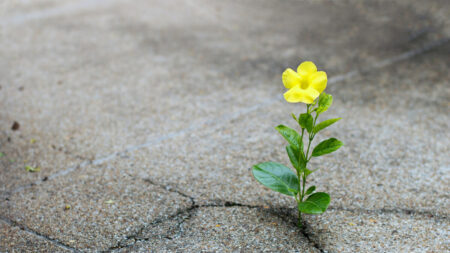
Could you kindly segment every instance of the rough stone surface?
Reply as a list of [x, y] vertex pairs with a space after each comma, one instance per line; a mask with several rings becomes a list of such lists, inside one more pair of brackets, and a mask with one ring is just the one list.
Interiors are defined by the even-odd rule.
[[46, 235], [68, 246], [84, 250], [92, 250], [107, 249], [128, 235], [137, 231], [142, 226], [155, 220], [170, 216], [190, 206], [192, 201], [188, 198], [176, 193], [166, 191], [159, 186], [128, 176], [127, 171], [106, 166], [88, 166], [67, 177], [61, 177], [38, 187], [29, 188], [10, 196], [9, 200], [1, 205], [0, 215], [14, 221], [42, 234]]
[[257, 251], [279, 252], [284, 251], [317, 252], [321, 252], [313, 246], [298, 229], [295, 223], [287, 221], [276, 215], [272, 210], [261, 208], [237, 207], [201, 207], [192, 211], [177, 219], [171, 220], [150, 228], [143, 232], [138, 238], [136, 244], [131, 247], [120, 249], [121, 252], [133, 251], [146, 252], [150, 250], [171, 251], [214, 251], [218, 252]]
[[447, 252], [450, 248], [449, 240], [444, 239], [449, 237], [449, 223], [448, 219], [427, 214], [423, 215], [419, 215], [412, 213], [404, 213], [397, 210], [385, 210], [378, 212], [368, 212], [356, 209], [347, 211], [341, 210], [328, 210], [326, 214], [321, 216], [312, 216], [308, 217], [309, 226], [306, 230], [310, 239], [316, 243], [317, 247], [321, 248], [325, 252], [384, 252], [388, 251], [403, 252]]
[[[450, 77], [447, 70], [449, 66], [445, 57], [448, 46], [422, 57], [417, 57], [413, 63], [401, 63], [379, 73], [379, 71], [338, 83], [329, 85], [329, 90], [335, 96], [334, 107], [324, 114], [325, 118], [343, 117], [342, 121], [322, 132], [318, 140], [335, 136], [347, 143], [338, 153], [312, 161], [312, 167], [321, 169], [313, 175], [311, 183], [316, 184], [323, 190], [331, 192], [333, 196], [333, 205], [340, 206], [377, 209], [398, 207], [431, 211], [437, 214], [448, 215], [449, 203], [447, 196], [448, 166], [448, 132], [441, 130], [448, 127], [449, 118], [446, 104], [450, 97], [447, 81]], [[275, 99], [272, 104], [264, 106], [253, 112], [231, 119], [228, 124], [212, 124], [204, 130], [175, 138], [149, 149], [142, 149], [129, 154], [129, 159], [117, 159], [116, 166], [134, 168], [129, 171], [139, 177], [154, 179], [161, 184], [174, 186], [199, 200], [223, 199], [255, 205], [264, 204], [288, 205], [294, 200], [259, 186], [251, 176], [250, 167], [256, 163], [269, 160], [290, 164], [284, 149], [285, 142], [273, 128], [281, 122], [294, 127], [296, 123], [289, 117], [289, 112], [304, 110], [303, 106], [292, 106]], [[422, 87], [413, 88], [411, 80], [422, 80]], [[192, 187], [192, 182], [196, 182], [196, 187]]]
[[[208, 251], [393, 252], [449, 252], [449, 144], [449, 52], [449, 6], [445, 0], [307, 1], [180, 1], [144, 1], [104, 0], [100, 1], [50, 0], [20, 1], [5, 0], [0, 5], [0, 251], [149, 251]], [[288, 163], [283, 140], [273, 128], [280, 123], [295, 126], [288, 114], [301, 112], [303, 106], [288, 104], [282, 100], [281, 71], [304, 60], [312, 60], [329, 75], [328, 92], [334, 95], [334, 105], [323, 118], [343, 117], [336, 125], [322, 132], [318, 140], [333, 136], [343, 140], [345, 145], [339, 152], [312, 162], [313, 168], [320, 168], [309, 182], [332, 194], [330, 210], [322, 216], [305, 216], [305, 229], [297, 230], [293, 199], [267, 190], [251, 178], [251, 165], [268, 160]], [[40, 172], [30, 173], [25, 170], [26, 165], [42, 168]], [[20, 129], [11, 130], [14, 120], [20, 123]]]
[[[57, 173], [69, 169], [76, 168], [79, 164], [83, 162], [83, 158], [68, 152], [61, 140], [49, 138], [43, 139], [41, 135], [36, 132], [28, 131], [26, 126], [21, 125], [19, 129], [15, 131], [10, 130], [11, 126], [6, 125], [7, 121], [0, 120], [5, 122], [6, 128], [10, 128], [5, 131], [0, 131], [0, 152], [2, 152], [0, 159], [0, 197], [4, 199], [13, 192], [31, 184], [39, 184], [46, 181]], [[30, 166], [35, 169], [39, 168], [40, 172], [30, 172], [26, 170], [26, 166]]]
[[47, 239], [24, 230], [20, 226], [14, 225], [9, 224], [2, 220], [0, 223], [0, 252], [7, 252], [11, 251], [16, 252], [36, 252], [40, 251], [57, 252], [71, 252], [69, 248], [62, 247], [52, 242]]

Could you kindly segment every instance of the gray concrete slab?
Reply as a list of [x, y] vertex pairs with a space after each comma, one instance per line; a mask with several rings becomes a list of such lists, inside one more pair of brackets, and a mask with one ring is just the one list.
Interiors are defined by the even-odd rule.
[[127, 171], [106, 166], [90, 166], [71, 174], [41, 185], [26, 189], [10, 196], [8, 201], [0, 201], [0, 216], [24, 226], [37, 233], [44, 235], [69, 247], [85, 251], [105, 250], [113, 246], [128, 235], [136, 232], [143, 226], [156, 220], [166, 218], [192, 205], [190, 199], [176, 193], [166, 191], [160, 187], [130, 177]]
[[[325, 118], [343, 117], [342, 121], [322, 133], [318, 140], [335, 136], [347, 144], [337, 153], [312, 162], [312, 169], [321, 168], [310, 181], [333, 195], [333, 205], [340, 206], [377, 209], [382, 208], [402, 208], [426, 210], [443, 215], [448, 215], [447, 181], [449, 160], [447, 156], [448, 150], [446, 143], [448, 133], [444, 131], [449, 121], [446, 106], [449, 97], [447, 64], [444, 56], [449, 47], [444, 47], [439, 50], [417, 58], [412, 62], [400, 63], [382, 71], [381, 75], [376, 72], [353, 78], [344, 82], [329, 86], [329, 90], [335, 96], [334, 107], [325, 114]], [[221, 199], [250, 204], [271, 204], [289, 206], [294, 202], [258, 185], [253, 179], [249, 168], [255, 163], [272, 160], [289, 164], [284, 148], [284, 141], [273, 128], [280, 123], [296, 126], [288, 114], [293, 111], [300, 111], [301, 106], [289, 105], [283, 101], [278, 100], [270, 105], [232, 120], [228, 123], [222, 123], [162, 143], [148, 150], [144, 149], [127, 153], [125, 158], [110, 163], [126, 169], [138, 177], [154, 180], [164, 185], [171, 185], [194, 197], [205, 201]], [[411, 80], [421, 80], [422, 86], [416, 87]]]
[[[24, 241], [30, 233], [49, 243], [75, 250], [92, 251], [109, 249], [130, 251], [163, 250], [227, 250], [252, 248], [275, 250], [279, 247], [308, 251], [326, 251], [385, 250], [391, 247], [403, 250], [446, 250], [449, 244], [442, 243], [448, 236], [448, 167], [448, 87], [448, 8], [442, 0], [425, 1], [282, 1], [134, 1], [106, 0], [96, 1], [2, 1], [0, 23], [0, 151], [7, 155], [0, 158], [0, 219], [6, 225], [0, 235]], [[335, 96], [335, 104], [326, 117], [340, 116], [345, 119], [325, 132], [323, 137], [336, 136], [347, 144], [340, 152], [312, 164], [320, 168], [311, 181], [332, 194], [331, 210], [325, 216], [306, 216], [307, 229], [294, 232], [295, 214], [289, 213], [295, 201], [259, 186], [251, 176], [250, 166], [265, 159], [289, 163], [283, 148], [284, 142], [273, 129], [276, 124], [292, 122], [288, 113], [298, 111], [299, 105], [289, 105], [280, 98], [283, 90], [279, 73], [307, 58], [329, 73], [329, 92]], [[23, 170], [25, 163], [42, 168], [39, 173], [29, 173]], [[38, 242], [30, 249], [43, 250], [52, 247]], [[220, 221], [224, 223], [208, 234], [209, 225]], [[21, 123], [20, 131], [10, 130], [13, 121]], [[24, 228], [27, 234], [11, 232], [14, 226]], [[15, 246], [4, 242], [5, 251], [15, 250]], [[420, 235], [422, 242], [414, 241], [413, 233]], [[367, 216], [372, 227], [365, 226]], [[272, 244], [273, 238], [284, 243]], [[270, 226], [272, 219], [280, 226]], [[256, 221], [268, 225], [263, 229]], [[249, 241], [258, 237], [259, 243]]]
[[196, 251], [235, 252], [239, 251], [250, 252], [260, 251], [275, 252], [320, 252], [298, 229], [294, 223], [288, 222], [267, 209], [261, 208], [237, 207], [215, 207], [201, 207], [191, 211], [178, 219], [174, 219], [157, 225], [142, 232], [131, 247], [123, 247], [119, 252], [177, 251]]
[[[440, 230], [418, 245], [408, 240], [409, 234], [399, 231], [400, 242], [408, 243], [405, 249], [441, 249], [446, 244], [435, 244], [436, 240], [444, 240], [449, 230], [445, 230], [448, 215], [447, 180], [446, 165], [448, 161], [445, 142], [447, 133], [440, 130], [448, 121], [445, 105], [448, 95], [446, 71], [448, 67], [444, 56], [449, 47], [443, 48], [417, 58], [412, 62], [401, 63], [383, 71], [383, 76], [373, 72], [329, 87], [335, 98], [335, 107], [328, 112], [328, 117], [340, 116], [345, 118], [334, 127], [324, 132], [325, 137], [337, 136], [347, 144], [340, 152], [312, 164], [322, 168], [313, 176], [312, 182], [333, 195], [331, 210], [349, 209], [356, 213], [374, 213], [387, 219], [397, 212], [397, 216], [391, 218], [393, 222], [436, 221], [422, 226], [415, 226], [415, 231], [425, 237], [437, 225]], [[125, 158], [111, 161], [112, 166], [125, 168], [139, 178], [147, 179], [173, 189], [178, 189], [196, 199], [197, 203], [205, 205], [229, 201], [253, 205], [289, 208], [294, 204], [293, 200], [259, 186], [252, 178], [248, 167], [262, 158], [288, 163], [282, 147], [283, 141], [271, 127], [289, 117], [285, 112], [295, 107], [278, 100], [269, 108], [264, 108], [212, 129], [200, 131], [164, 142], [148, 150], [143, 149], [125, 154]], [[398, 246], [397, 242], [383, 239], [384, 244], [372, 244], [378, 249]], [[336, 239], [338, 247], [362, 247], [363, 242], [353, 244]], [[423, 80], [423, 86], [417, 88], [411, 80]], [[365, 230], [359, 235], [370, 237], [374, 230]], [[440, 115], [429, 122], [424, 120], [429, 115]], [[312, 229], [320, 220], [308, 220]], [[345, 230], [339, 232], [343, 241], [346, 237]], [[291, 222], [295, 221], [295, 215], [290, 215]], [[360, 90], [355, 94], [356, 86]]]
[[[15, 121], [2, 118], [2, 123], [5, 123], [6, 130], [0, 132], [0, 152], [2, 153], [0, 159], [0, 197], [2, 201], [15, 191], [19, 190], [24, 186], [28, 186], [32, 184], [39, 184], [46, 181], [54, 175], [70, 168], [76, 168], [83, 162], [83, 158], [75, 155], [71, 153], [65, 148], [64, 141], [58, 139], [48, 138], [43, 138], [37, 129], [31, 129], [27, 126], [22, 124], [18, 130], [12, 131], [6, 124]], [[35, 169], [40, 168], [39, 172], [31, 172], [26, 170], [26, 166], [30, 166]]]
[[63, 246], [58, 245], [46, 239], [22, 229], [20, 226], [15, 226], [0, 220], [0, 234], [2, 235], [0, 238], [0, 251], [5, 252], [35, 252], [45, 250], [53, 252], [71, 252], [71, 250]]
[[449, 237], [449, 221], [447, 218], [430, 216], [426, 215], [421, 216], [411, 213], [410, 214], [399, 212], [397, 210], [378, 212], [366, 212], [363, 210], [329, 210], [325, 215], [319, 216], [311, 216], [307, 218], [310, 223], [306, 231], [310, 235], [310, 239], [315, 242], [317, 246], [325, 252], [447, 252], [450, 248], [447, 238]]
[[[350, 71], [400, 53], [421, 43], [442, 36], [439, 32], [428, 33], [420, 40], [408, 41], [409, 34], [434, 24], [432, 16], [416, 12], [412, 9], [395, 3], [390, 4], [388, 14], [383, 4], [345, 4], [323, 1], [298, 3], [292, 2], [231, 2], [226, 4], [201, 1], [183, 2], [143, 1], [131, 3], [110, 0], [98, 7], [81, 4], [71, 12], [62, 8], [75, 2], [59, 3], [48, 13], [45, 8], [36, 8], [45, 14], [26, 23], [9, 24], [8, 21], [26, 15], [29, 10], [5, 16], [1, 50], [5, 64], [17, 67], [2, 68], [2, 99], [9, 109], [1, 116], [16, 119], [24, 124], [40, 129], [43, 138], [70, 139], [65, 146], [78, 155], [94, 159], [122, 149], [126, 146], [142, 144], [156, 139], [168, 132], [180, 131], [188, 126], [195, 125], [241, 108], [259, 102], [274, 90], [253, 87], [261, 85], [272, 87], [284, 68], [298, 63], [300, 59], [313, 59], [331, 75]], [[20, 86], [24, 88], [23, 92], [16, 91]], [[241, 93], [238, 97], [229, 94]]]

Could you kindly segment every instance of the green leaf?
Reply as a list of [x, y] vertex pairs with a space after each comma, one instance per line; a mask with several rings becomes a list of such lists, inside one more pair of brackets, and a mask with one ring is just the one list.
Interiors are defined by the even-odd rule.
[[297, 148], [290, 145], [286, 146], [286, 148], [288, 155], [290, 160], [294, 168], [298, 171], [303, 171], [305, 168], [306, 170], [306, 164], [307, 162], [302, 151], [301, 153]]
[[331, 138], [326, 140], [325, 140], [320, 143], [313, 149], [312, 156], [317, 157], [317, 156], [321, 156], [326, 154], [331, 153], [335, 151], [340, 148], [343, 144], [343, 143], [335, 138]]
[[302, 171], [306, 170], [306, 167], [307, 161], [303, 153], [299, 156], [299, 169]]
[[308, 170], [310, 169], [305, 168], [306, 177], [307, 177], [314, 172], [318, 170], [319, 169], [312, 170]]
[[317, 113], [322, 113], [328, 110], [328, 109], [332, 104], [333, 99], [332, 95], [328, 94], [324, 92], [319, 96], [319, 103], [317, 109]]
[[0, 158], [5, 156], [5, 154], [1, 152], [0, 153]]
[[276, 130], [287, 140], [289, 144], [297, 148], [301, 147], [300, 146], [301, 139], [300, 136], [295, 130], [283, 125], [280, 125], [276, 127]]
[[297, 122], [298, 122], [298, 120], [294, 113], [291, 113], [292, 118]]
[[299, 182], [297, 177], [293, 171], [287, 167], [281, 164], [273, 162], [265, 162], [253, 166], [253, 170], [252, 171], [255, 179], [265, 186], [273, 190], [290, 196], [295, 196], [298, 192]]
[[299, 156], [300, 154], [298, 149], [297, 148], [292, 146], [293, 145], [289, 145], [285, 147], [288, 154], [290, 160], [293, 166], [296, 170], [299, 170]]
[[313, 127], [313, 116], [312, 118], [311, 114], [305, 113], [301, 114], [300, 113], [299, 119], [299, 123], [301, 127], [307, 129], [308, 132], [311, 132]]
[[28, 166], [25, 166], [26, 171], [29, 172], [38, 172], [40, 171], [40, 167], [37, 167], [35, 168], [31, 166], [27, 165]]
[[310, 214], [320, 214], [324, 212], [325, 212], [330, 202], [330, 197], [327, 193], [321, 192], [316, 192], [308, 197], [305, 201], [298, 204], [298, 206], [299, 210], [303, 213]]
[[334, 119], [329, 119], [321, 122], [314, 127], [313, 132], [316, 133], [317, 133], [327, 127], [333, 124], [341, 119], [342, 118], [336, 118]]
[[308, 188], [305, 194], [308, 195], [314, 192], [316, 188], [316, 186], [312, 186]]

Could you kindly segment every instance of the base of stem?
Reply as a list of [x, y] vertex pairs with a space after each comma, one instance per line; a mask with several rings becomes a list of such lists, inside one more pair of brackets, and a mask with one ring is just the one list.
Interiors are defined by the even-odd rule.
[[302, 220], [301, 213], [299, 210], [298, 218], [298, 222], [297, 226], [300, 228], [302, 228]]

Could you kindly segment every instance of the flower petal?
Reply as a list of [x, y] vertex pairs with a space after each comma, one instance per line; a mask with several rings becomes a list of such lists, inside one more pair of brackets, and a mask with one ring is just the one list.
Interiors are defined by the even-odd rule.
[[293, 70], [290, 68], [289, 68], [285, 70], [282, 75], [282, 79], [284, 86], [288, 89], [290, 89], [299, 84], [301, 80], [300, 81], [300, 76]]
[[284, 93], [284, 97], [287, 102], [294, 103], [302, 102], [307, 104], [311, 104], [320, 94], [319, 92], [312, 88], [306, 89], [302, 89], [298, 86], [296, 86], [286, 91], [288, 92]]
[[320, 93], [322, 93], [325, 89], [327, 85], [327, 74], [323, 71], [319, 71], [315, 73], [310, 77], [310, 86], [314, 89]]
[[313, 62], [309, 61], [305, 61], [300, 64], [297, 69], [298, 74], [302, 76], [306, 76], [313, 73], [317, 72], [317, 68], [315, 64]]

